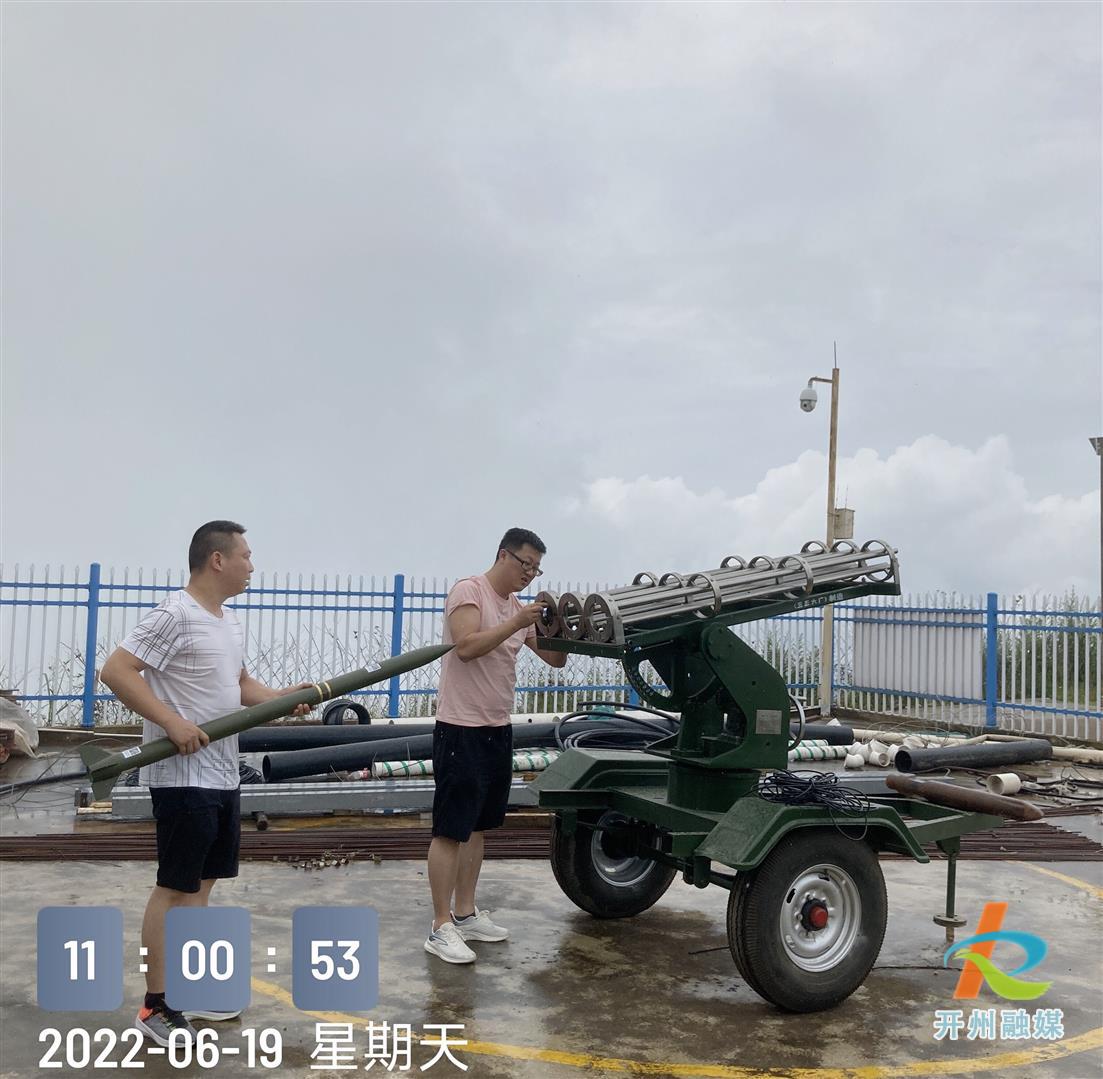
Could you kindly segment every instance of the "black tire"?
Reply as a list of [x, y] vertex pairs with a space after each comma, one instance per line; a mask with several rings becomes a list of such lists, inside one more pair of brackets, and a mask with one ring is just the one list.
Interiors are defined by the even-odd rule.
[[[780, 840], [756, 870], [738, 874], [729, 896], [727, 923], [729, 946], [739, 972], [755, 992], [780, 1008], [801, 1013], [829, 1009], [847, 998], [865, 981], [881, 950], [887, 919], [887, 894], [877, 855], [869, 845], [823, 829], [799, 829]], [[808, 921], [821, 905], [826, 910], [827, 924], [821, 929], [811, 928]]]
[[651, 907], [668, 890], [677, 870], [657, 862], [627, 853], [618, 847], [615, 834], [596, 828], [599, 824], [606, 827], [627, 822], [621, 814], [610, 811], [579, 812], [578, 825], [573, 835], [565, 836], [558, 816], [553, 820], [550, 856], [553, 873], [563, 892], [581, 909], [598, 918], [621, 918], [634, 916]]

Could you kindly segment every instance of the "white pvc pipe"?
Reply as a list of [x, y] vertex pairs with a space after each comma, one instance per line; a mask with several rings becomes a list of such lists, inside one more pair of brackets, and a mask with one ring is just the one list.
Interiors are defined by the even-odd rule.
[[1021, 789], [1022, 781], [1017, 773], [1001, 773], [989, 775], [986, 780], [986, 785], [989, 792], [998, 795], [1011, 795], [1016, 793]]
[[[372, 765], [370, 776], [374, 778], [396, 778], [433, 775], [433, 760], [411, 760], [407, 761], [377, 762]], [[543, 770], [560, 755], [558, 751], [532, 751], [513, 753], [513, 771], [527, 772]], [[354, 774], [359, 778], [369, 779], [368, 771], [366, 769]]]
[[[1082, 747], [1071, 747], [1053, 746], [1053, 758], [1080, 761], [1086, 763], [1103, 764], [1103, 751]], [[993, 734], [988, 736], [991, 741], [1010, 742], [1023, 740], [1016, 736]]]
[[788, 761], [819, 760], [833, 760], [844, 759], [848, 752], [847, 747], [843, 746], [819, 745], [810, 745], [802, 743], [788, 752]]

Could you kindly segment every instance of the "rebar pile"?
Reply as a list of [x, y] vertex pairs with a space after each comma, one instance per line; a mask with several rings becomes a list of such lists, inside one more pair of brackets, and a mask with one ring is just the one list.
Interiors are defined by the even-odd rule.
[[[257, 832], [243, 829], [241, 855], [243, 859], [298, 860], [329, 853], [357, 859], [419, 860], [425, 857], [431, 837], [430, 828], [373, 827], [367, 824], [357, 827]], [[1088, 838], [1041, 822], [1010, 823], [997, 830], [962, 835], [961, 859], [975, 860], [1070, 861], [1103, 861], [1103, 846]], [[155, 860], [156, 854], [154, 832], [83, 832], [75, 834], [53, 834], [0, 837], [0, 860], [39, 861], [104, 861]], [[548, 858], [550, 817], [531, 816], [525, 821], [485, 833], [487, 858], [542, 859]], [[933, 858], [943, 857], [933, 844], [926, 848]], [[884, 853], [881, 857], [904, 857]]]
[[[376, 858], [390, 860], [422, 859], [426, 856], [431, 838], [431, 828], [372, 828], [360, 827], [278, 831], [271, 828], [265, 831], [242, 830], [240, 855], [244, 859], [297, 860], [329, 853], [360, 858]], [[156, 836], [151, 832], [93, 834], [52, 834], [0, 838], [0, 860], [41, 861], [106, 861], [156, 860]], [[539, 827], [506, 827], [485, 833], [486, 857], [509, 858], [547, 858], [549, 845], [547, 821]]]
[[752, 602], [800, 600], [856, 583], [896, 583], [898, 568], [894, 550], [882, 541], [870, 540], [860, 548], [848, 540], [839, 540], [828, 549], [819, 540], [806, 543], [798, 554], [775, 558], [759, 554], [748, 560], [732, 554], [723, 559], [719, 568], [685, 575], [673, 572], [658, 575], [647, 571], [637, 574], [631, 585], [591, 594], [541, 592], [535, 601], [544, 607], [544, 615], [536, 627], [541, 635], [596, 642], [624, 644], [626, 630], [642, 628], [658, 620], [688, 616], [711, 617]]

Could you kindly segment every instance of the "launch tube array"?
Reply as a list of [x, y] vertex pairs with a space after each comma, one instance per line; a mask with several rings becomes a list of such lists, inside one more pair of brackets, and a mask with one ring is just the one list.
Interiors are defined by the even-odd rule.
[[860, 547], [848, 540], [839, 540], [829, 548], [819, 540], [806, 543], [798, 553], [776, 558], [759, 554], [748, 560], [736, 555], [725, 556], [718, 568], [684, 575], [670, 571], [661, 575], [646, 571], [637, 574], [631, 585], [589, 594], [542, 592], [535, 599], [545, 610], [537, 626], [539, 635], [603, 643], [624, 644], [626, 633], [674, 618], [693, 617], [710, 618], [746, 604], [794, 601], [845, 586], [862, 583], [894, 583], [899, 576], [895, 550], [880, 540], [870, 540]]

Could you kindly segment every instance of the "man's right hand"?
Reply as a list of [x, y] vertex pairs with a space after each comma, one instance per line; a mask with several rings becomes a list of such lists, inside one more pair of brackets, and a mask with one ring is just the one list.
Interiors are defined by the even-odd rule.
[[181, 755], [189, 755], [208, 745], [210, 740], [208, 735], [201, 727], [179, 716], [171, 727], [165, 727], [166, 733]]
[[515, 621], [518, 629], [526, 629], [540, 621], [543, 615], [544, 609], [544, 605], [539, 603], [534, 603], [524, 606], [521, 610], [515, 617]]

